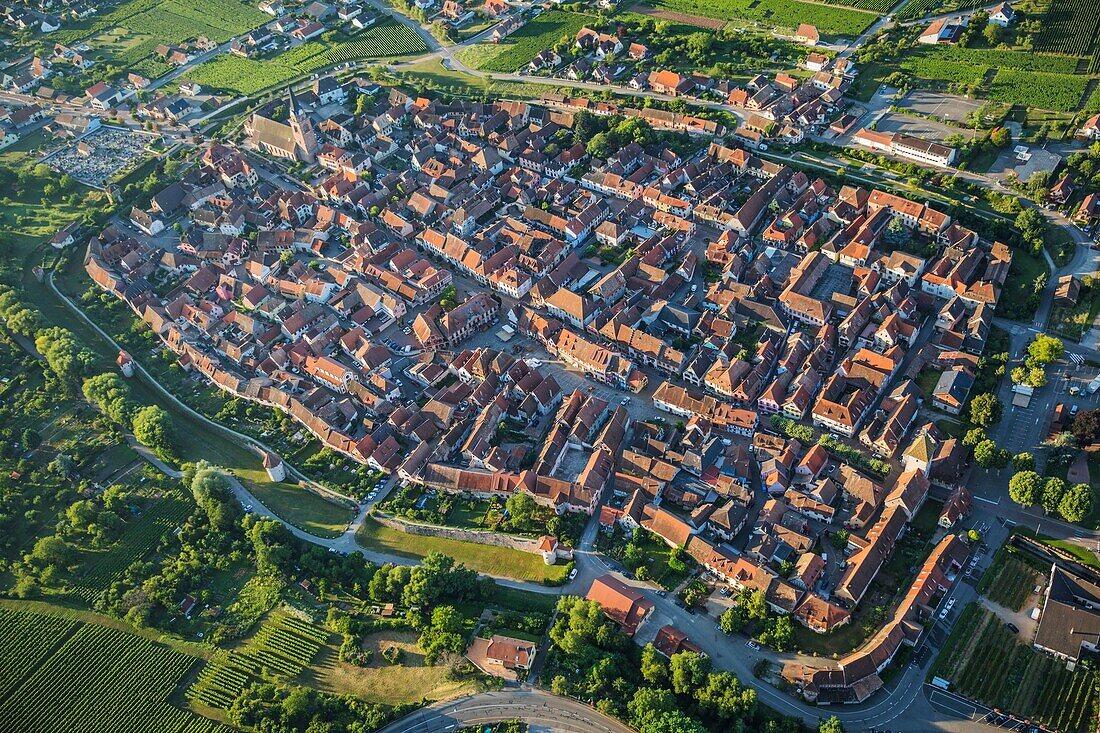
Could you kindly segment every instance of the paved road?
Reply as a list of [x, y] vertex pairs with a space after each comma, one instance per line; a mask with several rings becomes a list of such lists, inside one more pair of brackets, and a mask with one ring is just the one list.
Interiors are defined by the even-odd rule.
[[542, 726], [559, 733], [633, 733], [630, 727], [575, 700], [556, 696], [541, 690], [529, 688], [520, 688], [480, 694], [433, 705], [418, 711], [381, 729], [380, 733], [443, 733], [463, 727], [519, 718], [530, 724]]

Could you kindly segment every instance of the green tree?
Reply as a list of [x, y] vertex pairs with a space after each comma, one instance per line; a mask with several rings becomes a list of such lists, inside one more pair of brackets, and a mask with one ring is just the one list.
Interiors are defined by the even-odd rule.
[[174, 454], [173, 433], [169, 416], [163, 408], [155, 405], [149, 405], [136, 410], [133, 414], [131, 423], [134, 436], [138, 441], [152, 449], [160, 456], [168, 460], [173, 460]]
[[962, 440], [962, 444], [967, 447], [973, 447], [987, 439], [985, 430], [981, 428], [972, 428], [965, 434]]
[[719, 626], [727, 634], [740, 632], [745, 626], [747, 622], [746, 613], [740, 604], [728, 608], [723, 612], [719, 619]]
[[790, 615], [783, 615], [768, 620], [766, 628], [760, 635], [761, 641], [779, 652], [789, 651], [793, 646], [793, 640], [794, 630]]
[[1011, 454], [1005, 449], [999, 448], [992, 440], [986, 439], [979, 443], [974, 448], [974, 458], [979, 467], [986, 468], [998, 469], [1006, 467], [1011, 459]]
[[753, 590], [745, 590], [739, 598], [738, 604], [745, 606], [745, 612], [748, 618], [752, 620], [762, 621], [766, 619], [768, 614], [768, 608], [764, 591], [759, 589]]
[[1042, 334], [1037, 334], [1034, 340], [1028, 347], [1028, 352], [1031, 357], [1041, 364], [1046, 364], [1061, 359], [1064, 354], [1065, 350], [1064, 344], [1060, 339]]
[[225, 532], [237, 524], [243, 515], [242, 509], [231, 493], [228, 480], [222, 470], [202, 460], [195, 468], [190, 484], [191, 490], [197, 504], [206, 514], [212, 528], [220, 532]]
[[1013, 501], [1025, 507], [1033, 505], [1038, 502], [1042, 492], [1042, 481], [1039, 475], [1033, 471], [1023, 471], [1013, 475], [1009, 482], [1009, 494]]
[[642, 648], [640, 671], [642, 677], [648, 684], [660, 687], [668, 684], [668, 660], [650, 643]]
[[1078, 445], [1086, 446], [1100, 440], [1100, 408], [1089, 410], [1081, 410], [1073, 420], [1070, 430], [1076, 439]]
[[537, 510], [537, 505], [531, 495], [524, 492], [515, 492], [509, 496], [506, 502], [506, 509], [509, 513], [511, 522], [516, 526], [525, 527], [531, 522]]
[[1058, 512], [1060, 503], [1066, 491], [1066, 485], [1065, 481], [1058, 477], [1048, 477], [1044, 483], [1042, 490], [1041, 503], [1045, 511], [1049, 514], [1053, 514]]
[[1059, 513], [1069, 522], [1080, 523], [1092, 511], [1093, 501], [1093, 493], [1091, 487], [1083, 482], [1074, 485], [1066, 491], [1059, 504]]
[[843, 727], [839, 719], [834, 715], [827, 719], [821, 719], [818, 728], [819, 733], [843, 733], [844, 731]]
[[1026, 452], [1022, 452], [1012, 457], [1012, 467], [1015, 472], [1028, 471], [1034, 470], [1035, 466], [1035, 460], [1031, 453]]
[[975, 396], [971, 401], [970, 408], [970, 419], [973, 424], [986, 428], [998, 422], [1001, 418], [1003, 406], [994, 394], [984, 393]]
[[756, 691], [744, 688], [736, 676], [728, 671], [715, 671], [708, 674], [704, 685], [697, 690], [695, 697], [697, 702], [708, 714], [704, 718], [714, 717], [727, 724], [733, 721], [750, 719], [755, 715], [757, 703]]
[[693, 695], [698, 688], [703, 684], [712, 667], [711, 659], [708, 655], [698, 652], [684, 651], [671, 655], [669, 666], [671, 687], [674, 693], [684, 695]]

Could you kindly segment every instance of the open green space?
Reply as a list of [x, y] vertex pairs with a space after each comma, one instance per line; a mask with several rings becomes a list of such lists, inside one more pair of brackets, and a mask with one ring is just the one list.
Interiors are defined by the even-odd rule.
[[[572, 88], [533, 81], [511, 82], [475, 76], [462, 71], [445, 68], [439, 59], [427, 59], [404, 67], [396, 76], [397, 80], [407, 83], [415, 88], [475, 99], [507, 98], [512, 99], [537, 99], [549, 94], [569, 94]], [[460, 50], [457, 55], [466, 56], [471, 51], [476, 59], [482, 48], [492, 48], [478, 45]], [[476, 62], [467, 64], [476, 67]]]
[[291, 483], [250, 482], [248, 484], [249, 491], [265, 506], [282, 519], [312, 534], [322, 537], [333, 538], [341, 535], [349, 522], [354, 518], [354, 513], [349, 507], [336, 504], [307, 489]]
[[[356, 666], [340, 661], [338, 645], [329, 644], [322, 648], [312, 668], [303, 677], [303, 681], [320, 690], [352, 694], [366, 700], [390, 705], [452, 698], [483, 691], [486, 685], [478, 679], [467, 676], [457, 678], [448, 664], [427, 665], [423, 651], [418, 644], [418, 633], [410, 629], [387, 629], [365, 635], [360, 642], [361, 649], [371, 653], [371, 661], [364, 666]], [[391, 664], [382, 657], [382, 650], [394, 646], [401, 652], [397, 663]]]
[[538, 582], [563, 580], [568, 570], [566, 565], [547, 566], [540, 556], [507, 548], [472, 543], [446, 538], [410, 534], [389, 528], [368, 517], [357, 534], [357, 540], [366, 549], [390, 553], [409, 558], [422, 558], [433, 552], [440, 552], [452, 557], [458, 562], [477, 572], [497, 576]]
[[842, 36], [853, 38], [861, 34], [878, 18], [878, 14], [844, 7], [805, 2], [798, 0], [656, 0], [653, 5], [661, 9], [731, 21], [745, 20], [794, 30], [802, 23], [814, 24], [821, 34], [828, 36]]
[[1020, 643], [1015, 633], [993, 613], [975, 604], [970, 604], [964, 610], [928, 674], [951, 680], [954, 691], [985, 704], [1043, 724], [1057, 730], [1075, 733], [1087, 730], [1095, 719], [1098, 701], [1095, 691], [1098, 680], [1096, 671], [1080, 666], [1074, 671], [1067, 670], [1064, 663]]

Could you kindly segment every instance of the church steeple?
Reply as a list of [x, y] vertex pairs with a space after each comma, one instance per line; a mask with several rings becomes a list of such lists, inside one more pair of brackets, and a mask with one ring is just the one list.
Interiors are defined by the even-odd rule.
[[291, 128], [296, 146], [296, 153], [299, 159], [312, 163], [320, 147], [312, 121], [308, 115], [303, 113], [292, 87], [288, 87], [290, 112], [289, 117], [289, 124]]

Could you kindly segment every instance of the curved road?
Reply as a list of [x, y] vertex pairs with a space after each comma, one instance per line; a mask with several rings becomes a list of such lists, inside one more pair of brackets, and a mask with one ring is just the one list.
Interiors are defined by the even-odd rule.
[[541, 690], [526, 687], [479, 694], [436, 704], [413, 713], [381, 729], [380, 733], [437, 733], [457, 730], [462, 727], [514, 719], [520, 719], [530, 724], [545, 726], [558, 733], [634, 733], [632, 728], [575, 700], [554, 695]]

